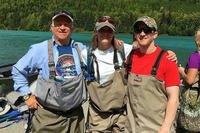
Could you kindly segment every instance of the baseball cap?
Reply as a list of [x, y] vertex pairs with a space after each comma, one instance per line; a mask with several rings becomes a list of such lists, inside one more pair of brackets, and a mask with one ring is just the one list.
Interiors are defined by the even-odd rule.
[[71, 21], [72, 23], [73, 21], [73, 15], [70, 11], [64, 10], [59, 10], [54, 12], [54, 16], [52, 17], [52, 21], [58, 17], [60, 16], [64, 16], [68, 17]]
[[115, 31], [116, 27], [115, 29], [115, 22], [113, 18], [109, 16], [101, 16], [103, 17], [99, 17], [96, 22], [95, 27], [95, 28], [97, 31], [104, 27], [108, 27], [114, 31]]
[[140, 17], [135, 21], [134, 26], [135, 28], [135, 26], [138, 22], [142, 22], [146, 24], [148, 27], [153, 28], [157, 31], [157, 26], [156, 21], [152, 18], [148, 16], [144, 16]]

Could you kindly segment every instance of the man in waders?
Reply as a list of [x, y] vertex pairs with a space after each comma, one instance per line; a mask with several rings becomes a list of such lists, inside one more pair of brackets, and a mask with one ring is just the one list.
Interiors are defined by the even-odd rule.
[[128, 86], [127, 84], [128, 96], [132, 112], [135, 120], [135, 133], [174, 133], [173, 121], [174, 121], [178, 105], [179, 84], [180, 82], [177, 64], [167, 59], [167, 53], [162, 51], [162, 50], [154, 41], [158, 35], [157, 29], [157, 25], [154, 19], [147, 16], [139, 17], [134, 24], [134, 36], [138, 42], [139, 48], [131, 52], [127, 61], [127, 69], [129, 73], [128, 76]]
[[[34, 110], [32, 119], [31, 120], [32, 133], [84, 133], [84, 118], [83, 111], [81, 107], [82, 102], [85, 97], [85, 88], [83, 74], [81, 68], [81, 62], [79, 54], [85, 47], [82, 43], [76, 42], [71, 38], [71, 34], [73, 30], [73, 14], [69, 11], [64, 10], [60, 10], [55, 12], [52, 18], [52, 22], [50, 28], [53, 35], [51, 39], [37, 44], [32, 45], [29, 50], [13, 67], [12, 74], [13, 74], [14, 86], [15, 90], [20, 92], [25, 102], [28, 106], [30, 110]], [[28, 85], [29, 84], [27, 78], [29, 74], [34, 72], [38, 72], [38, 77], [35, 90], [31, 91]]]

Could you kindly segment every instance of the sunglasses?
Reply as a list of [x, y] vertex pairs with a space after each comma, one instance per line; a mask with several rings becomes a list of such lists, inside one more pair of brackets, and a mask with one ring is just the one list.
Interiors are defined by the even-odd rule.
[[155, 30], [155, 29], [148, 27], [137, 27], [135, 28], [134, 29], [134, 33], [139, 34], [143, 31], [145, 34], [149, 34], [154, 32]]
[[101, 33], [105, 32], [109, 33], [113, 33], [113, 30], [110, 28], [106, 26], [102, 28], [98, 31]]
[[69, 16], [73, 19], [73, 16], [71, 12], [70, 11], [62, 10], [58, 10], [54, 12], [54, 16], [58, 14], [65, 14]]
[[97, 22], [106, 22], [107, 21], [113, 25], [115, 25], [115, 21], [112, 17], [108, 16], [102, 16], [103, 17], [99, 17], [97, 20]]

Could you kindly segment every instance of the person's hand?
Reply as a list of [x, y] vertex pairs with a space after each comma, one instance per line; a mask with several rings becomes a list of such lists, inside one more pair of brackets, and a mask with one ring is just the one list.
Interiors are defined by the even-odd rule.
[[137, 42], [136, 40], [132, 42], [132, 45], [136, 48], [140, 47], [139, 46], [138, 41]]
[[178, 69], [180, 76], [180, 80], [181, 78], [180, 83], [183, 84], [183, 79], [185, 78], [183, 78], [185, 74], [185, 68], [180, 66], [179, 65]]
[[176, 54], [172, 51], [171, 50], [167, 50], [168, 55], [167, 56], [168, 59], [172, 61], [177, 63], [178, 62]]
[[185, 70], [185, 68], [180, 66], [178, 68], [179, 73], [182, 74]]
[[123, 45], [124, 42], [121, 40], [115, 38], [114, 41], [114, 45], [116, 49], [119, 49], [121, 45]]
[[25, 102], [27, 106], [31, 109], [37, 109], [39, 105], [40, 108], [43, 108], [42, 105], [41, 106], [34, 95], [30, 95], [30, 96]]

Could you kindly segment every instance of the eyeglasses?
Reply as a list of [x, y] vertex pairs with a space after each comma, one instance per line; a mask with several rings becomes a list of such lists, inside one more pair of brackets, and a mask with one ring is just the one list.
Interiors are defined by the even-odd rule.
[[58, 14], [65, 14], [69, 16], [73, 19], [73, 16], [71, 12], [70, 11], [62, 10], [58, 10], [54, 12], [54, 16]]
[[148, 27], [137, 27], [135, 28], [134, 29], [134, 33], [139, 34], [143, 31], [145, 34], [149, 34], [154, 32], [155, 30], [155, 29]]
[[97, 21], [98, 22], [106, 22], [107, 21], [113, 25], [115, 25], [115, 21], [112, 17], [108, 16], [102, 16], [98, 18]]

